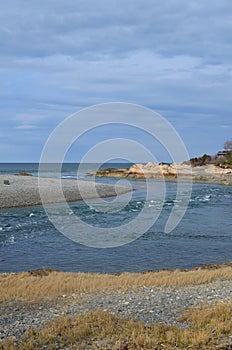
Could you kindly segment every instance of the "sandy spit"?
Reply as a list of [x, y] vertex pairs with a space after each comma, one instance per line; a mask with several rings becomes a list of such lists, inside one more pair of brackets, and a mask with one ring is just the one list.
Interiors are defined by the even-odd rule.
[[62, 183], [62, 187], [65, 198], [67, 202], [82, 200], [83, 198], [88, 199], [102, 197], [109, 197], [129, 192], [132, 189], [121, 186], [115, 186], [113, 185], [96, 183], [88, 181], [74, 180], [63, 180], [52, 178], [39, 178], [31, 176], [0, 175], [0, 209], [14, 207], [20, 207], [40, 205], [42, 204], [40, 195], [39, 186], [43, 194], [47, 195], [43, 201], [44, 204], [53, 203], [59, 203], [65, 201], [59, 190], [59, 184]]

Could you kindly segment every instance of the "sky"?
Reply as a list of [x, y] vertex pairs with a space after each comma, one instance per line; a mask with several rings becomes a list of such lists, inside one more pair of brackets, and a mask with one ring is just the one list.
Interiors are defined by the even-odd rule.
[[[159, 113], [174, 127], [182, 139], [191, 157], [201, 155], [205, 153], [214, 154], [223, 147], [225, 141], [232, 138], [232, 44], [232, 2], [228, 0], [165, 0], [83, 0], [42, 0], [38, 1], [20, 0], [10, 0], [1, 4], [0, 23], [0, 162], [35, 162], [39, 161], [44, 144], [53, 130], [69, 116], [83, 109], [100, 103], [121, 102], [141, 105]], [[159, 162], [168, 158], [156, 142], [139, 130], [123, 126], [114, 128], [112, 125], [94, 130], [80, 138], [79, 143], [71, 147], [67, 157], [67, 161], [79, 161], [91, 145], [111, 138], [122, 137], [139, 141], [152, 150]], [[133, 114], [130, 121], [133, 125]]]

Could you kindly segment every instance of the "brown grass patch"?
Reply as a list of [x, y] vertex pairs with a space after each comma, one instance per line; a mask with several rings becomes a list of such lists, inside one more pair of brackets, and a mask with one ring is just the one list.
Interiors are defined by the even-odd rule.
[[232, 279], [232, 264], [216, 266], [212, 268], [200, 268], [187, 271], [176, 270], [174, 271], [165, 270], [157, 272], [137, 273], [124, 273], [115, 275], [88, 273], [67, 273], [49, 270], [40, 270], [15, 274], [0, 274], [0, 302], [14, 300], [19, 300], [36, 301], [55, 298], [63, 294], [69, 295], [73, 293], [89, 293], [101, 291], [110, 292], [113, 290], [122, 290], [126, 291], [130, 289], [135, 289], [144, 285], [149, 287], [164, 286], [185, 286], [205, 284], [220, 279]]
[[224, 349], [230, 350], [230, 338], [232, 327], [232, 303], [228, 304], [218, 304], [213, 307], [203, 307], [191, 310], [182, 318], [189, 323], [189, 328], [184, 330], [173, 326], [165, 326], [161, 324], [156, 324], [146, 325], [141, 322], [119, 318], [110, 314], [111, 313], [97, 311], [84, 313], [73, 318], [60, 318], [48, 324], [46, 328], [42, 330], [34, 329], [29, 330], [22, 339], [20, 345], [15, 345], [13, 340], [9, 339], [0, 345], [0, 350], [7, 350], [68, 349], [76, 349], [80, 350], [93, 349], [110, 349], [114, 350], [121, 349], [133, 350], [144, 349], [158, 349], [156, 350], [166, 349]]

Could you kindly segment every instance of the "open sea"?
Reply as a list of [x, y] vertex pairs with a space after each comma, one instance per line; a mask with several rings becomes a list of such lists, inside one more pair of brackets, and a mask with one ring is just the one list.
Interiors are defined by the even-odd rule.
[[[232, 261], [232, 187], [212, 184], [193, 184], [191, 199], [184, 217], [177, 227], [170, 234], [164, 233], [164, 228], [175, 202], [176, 186], [175, 182], [166, 182], [166, 196], [160, 216], [153, 226], [142, 236], [131, 243], [115, 248], [92, 248], [73, 242], [56, 230], [48, 219], [42, 206], [14, 209], [0, 210], [0, 272], [14, 272], [38, 269], [55, 269], [63, 271], [112, 273], [116, 273], [125, 271], [136, 272], [165, 269], [184, 269], [207, 264], [218, 264]], [[130, 180], [134, 190], [131, 201], [121, 213], [110, 213], [104, 214], [104, 220], [110, 227], [119, 225], [121, 221], [133, 219], [138, 214], [144, 205], [152, 206], [152, 200], [147, 204], [146, 197], [146, 182], [142, 180]], [[103, 218], [102, 214], [85, 205], [82, 201], [69, 204], [75, 214], [83, 218], [87, 217], [91, 225], [101, 226]], [[0, 174], [14, 174], [25, 172], [38, 176], [38, 164], [0, 164]], [[77, 164], [63, 164], [62, 173], [62, 178], [77, 179]], [[97, 166], [93, 164], [86, 164], [83, 173], [78, 177], [87, 181], [92, 177], [87, 177], [85, 173], [91, 173]], [[97, 178], [99, 182], [115, 183], [117, 179], [107, 178]], [[104, 167], [125, 167], [131, 164], [105, 164]], [[59, 174], [48, 172], [43, 173], [43, 177], [59, 177]]]

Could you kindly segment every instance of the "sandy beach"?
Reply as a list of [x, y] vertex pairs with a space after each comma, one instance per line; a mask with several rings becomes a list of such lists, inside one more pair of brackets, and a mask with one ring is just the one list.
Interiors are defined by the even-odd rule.
[[[38, 178], [31, 176], [3, 175], [0, 175], [0, 208], [20, 207], [41, 205], [41, 200], [39, 191]], [[65, 198], [68, 202], [82, 200], [83, 198], [88, 199], [102, 197], [109, 197], [126, 193], [132, 189], [121, 186], [117, 186], [106, 184], [95, 184], [94, 182], [77, 180], [62, 180], [62, 187]], [[40, 178], [40, 186], [44, 193], [46, 191], [46, 203], [59, 203], [63, 201], [63, 199], [60, 195], [59, 190], [59, 185], [61, 180], [53, 178]]]

